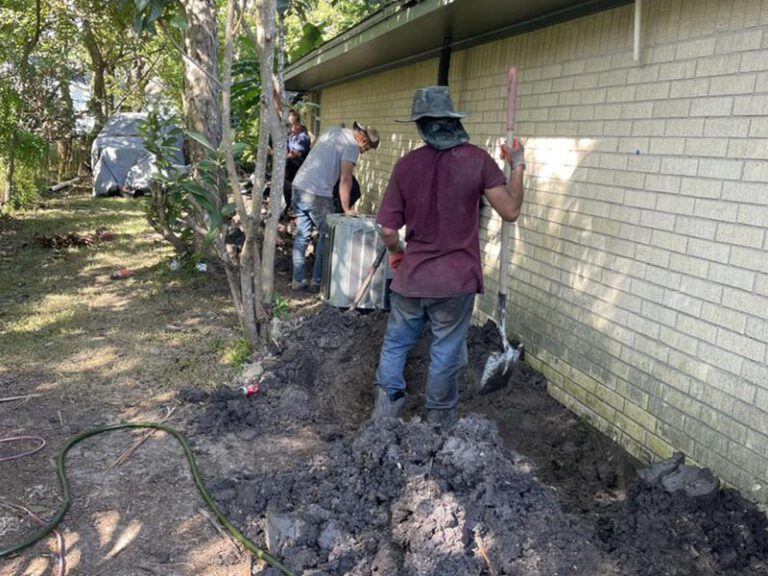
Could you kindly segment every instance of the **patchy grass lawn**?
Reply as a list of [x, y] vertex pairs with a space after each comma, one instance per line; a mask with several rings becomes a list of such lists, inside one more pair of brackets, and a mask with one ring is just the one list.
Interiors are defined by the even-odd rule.
[[[180, 387], [191, 386], [209, 390], [231, 381], [245, 358], [243, 345], [225, 278], [214, 271], [199, 273], [192, 267], [172, 273], [169, 266], [174, 251], [145, 223], [142, 199], [114, 198], [92, 198], [84, 190], [47, 200], [36, 208], [0, 219], [0, 385], [0, 390], [23, 389], [28, 393], [50, 391], [71, 400], [88, 396], [90, 401], [132, 406], [171, 395]], [[71, 233], [94, 236], [100, 226], [114, 234], [113, 240], [94, 240], [90, 246], [45, 247], [41, 239]], [[132, 275], [119, 281], [111, 278], [112, 272], [128, 268]]]
[[[87, 189], [47, 199], [36, 207], [0, 221], [0, 439], [33, 434], [45, 440], [45, 451], [0, 467], [3, 500], [33, 506], [41, 517], [51, 518], [60, 503], [61, 490], [51, 461], [75, 434], [106, 424], [124, 421], [162, 421], [193, 434], [193, 424], [185, 428], [188, 406], [178, 400], [177, 390], [188, 387], [209, 391], [238, 383], [238, 372], [251, 355], [238, 326], [225, 277], [209, 265], [207, 273], [196, 272], [194, 262], [174, 273], [170, 268], [174, 252], [145, 222], [141, 199], [91, 198]], [[68, 573], [134, 574], [139, 567], [152, 574], [193, 574], [197, 576], [227, 576], [249, 572], [247, 555], [238, 553], [203, 512], [180, 447], [162, 433], [141, 445], [125, 464], [113, 464], [144, 434], [143, 430], [131, 435], [124, 431], [104, 435], [75, 447], [67, 458], [74, 500], [60, 529], [65, 539]], [[281, 317], [309, 313], [320, 304], [317, 296], [287, 291], [290, 273], [286, 239], [282, 241], [281, 266], [276, 272], [279, 310]], [[53, 572], [52, 541], [29, 548], [0, 567], [0, 576]], [[17, 510], [0, 507], [0, 549], [18, 542], [35, 527]], [[236, 450], [226, 456], [243, 464], [248, 453]], [[111, 274], [125, 268], [132, 273], [125, 279], [112, 279]], [[226, 452], [228, 445], [217, 436], [213, 446]], [[112, 239], [96, 237], [100, 227], [111, 233]], [[251, 443], [239, 441], [239, 447], [248, 449]], [[204, 472], [216, 478], [216, 467]]]

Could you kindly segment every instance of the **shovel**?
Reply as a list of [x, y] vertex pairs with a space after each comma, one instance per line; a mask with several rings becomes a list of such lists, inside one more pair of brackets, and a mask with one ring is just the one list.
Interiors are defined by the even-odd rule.
[[[506, 315], [509, 243], [510, 225], [502, 220], [499, 272], [499, 288], [497, 309], [498, 321], [497, 326], [501, 338], [503, 349], [500, 353], [495, 352], [490, 355], [486, 362], [481, 378], [479, 390], [479, 394], [486, 394], [500, 389], [508, 384], [512, 365], [520, 359], [523, 353], [523, 344], [513, 348], [508, 341], [506, 333], [505, 321]], [[514, 136], [516, 85], [517, 66], [511, 66], [508, 75], [507, 110], [506, 120], [507, 128], [507, 141], [514, 148], [518, 147], [518, 143]], [[505, 171], [508, 181], [511, 176], [511, 170], [509, 163], [505, 161]]]
[[377, 255], [375, 259], [368, 271], [350, 307], [346, 312], [350, 313], [355, 311], [369, 290], [371, 284], [374, 276], [381, 264], [387, 251], [386, 247], [383, 247]]

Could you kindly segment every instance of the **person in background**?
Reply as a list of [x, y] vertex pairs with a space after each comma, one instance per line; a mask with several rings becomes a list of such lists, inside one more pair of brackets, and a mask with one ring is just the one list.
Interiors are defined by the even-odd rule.
[[292, 198], [292, 182], [310, 150], [311, 140], [308, 132], [305, 126], [301, 123], [298, 111], [293, 108], [289, 110], [288, 119], [288, 133], [287, 146], [288, 148], [286, 162], [284, 186], [284, 197], [286, 204], [286, 211], [291, 206]]
[[[322, 272], [323, 236], [325, 217], [334, 212], [333, 193], [334, 186], [339, 180], [339, 197], [343, 213], [352, 213], [350, 201], [354, 169], [360, 155], [379, 146], [379, 134], [375, 128], [354, 122], [352, 129], [339, 126], [331, 128], [320, 136], [296, 174], [292, 184], [292, 208], [296, 217], [296, 232], [292, 254], [293, 269], [292, 276], [292, 288], [296, 290], [305, 289], [315, 291], [319, 289]], [[306, 248], [310, 241], [313, 227], [318, 229], [318, 236], [310, 284], [305, 280]]]
[[[502, 154], [513, 170], [509, 182], [488, 152], [471, 144], [460, 119], [467, 115], [454, 110], [447, 86], [432, 86], [416, 90], [413, 100], [411, 117], [401, 121], [414, 122], [425, 145], [403, 156], [395, 165], [377, 215], [380, 236], [389, 253], [388, 260], [394, 274], [391, 286], [391, 309], [375, 378], [376, 390], [372, 419], [399, 416], [405, 404], [406, 385], [403, 374], [407, 356], [429, 322], [432, 336], [425, 403], [428, 421], [446, 430], [454, 425], [460, 373], [467, 363], [466, 334], [470, 323], [475, 295], [484, 291], [478, 228], [480, 201], [483, 196], [505, 221], [515, 221], [519, 216], [523, 200], [524, 149], [521, 144], [502, 145]], [[399, 230], [405, 226], [405, 244], [400, 239]]]

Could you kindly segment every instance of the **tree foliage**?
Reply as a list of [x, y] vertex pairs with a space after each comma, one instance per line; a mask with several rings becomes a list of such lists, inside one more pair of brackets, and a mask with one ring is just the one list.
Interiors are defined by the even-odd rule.
[[[222, 263], [246, 337], [252, 346], [269, 341], [270, 308], [274, 299], [274, 266], [276, 234], [283, 194], [273, 194], [266, 214], [262, 212], [262, 194], [270, 179], [273, 190], [283, 189], [288, 105], [282, 77], [286, 61], [295, 59], [386, 4], [385, 0], [2, 0], [0, 12], [3, 34], [0, 38], [0, 133], [7, 148], [0, 147], [0, 159], [14, 151], [21, 164], [38, 162], [50, 142], [70, 138], [78, 131], [78, 116], [85, 111], [94, 119], [94, 134], [114, 112], [153, 110], [144, 126], [146, 147], [155, 155], [160, 176], [152, 189], [147, 207], [150, 223], [180, 252], [206, 250]], [[192, 164], [188, 170], [178, 170], [169, 160], [168, 148], [176, 137], [161, 119], [169, 110], [183, 116]], [[239, 182], [243, 172], [243, 157], [248, 159], [255, 183], [252, 202], [244, 200]], [[76, 81], [88, 83], [88, 111], [78, 110], [73, 92]]]
[[[3, 196], [6, 200], [17, 194], [14, 204], [31, 195], [29, 189], [51, 177], [64, 176], [62, 163], [49, 167], [48, 154], [39, 155], [40, 143], [57, 144], [66, 155], [73, 146], [88, 146], [78, 137], [91, 127], [95, 132], [113, 112], [144, 109], [149, 105], [171, 109], [179, 105], [179, 60], [158, 39], [140, 40], [132, 30], [133, 0], [1, 0], [0, 5], [0, 83], [2, 92], [0, 116], [0, 133], [10, 135], [0, 141], [0, 163], [6, 175]], [[82, 106], [84, 96], [88, 104], [87, 109]]]
[[393, 0], [285, 0], [286, 5], [286, 51], [290, 61], [296, 60], [308, 52], [339, 34], [389, 4]]

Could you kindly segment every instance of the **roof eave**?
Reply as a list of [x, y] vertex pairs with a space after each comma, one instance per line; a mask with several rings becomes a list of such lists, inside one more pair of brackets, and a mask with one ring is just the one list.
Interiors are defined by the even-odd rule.
[[[436, 57], [445, 43], [439, 31], [432, 31], [433, 43], [425, 47], [423, 40], [425, 22], [440, 20], [439, 16], [453, 6], [461, 4], [461, 0], [423, 0], [416, 4], [391, 4], [357, 25], [322, 45], [290, 65], [286, 71], [286, 85], [288, 89], [305, 92], [316, 91], [338, 84]], [[554, 5], [562, 4], [557, 9], [537, 14], [516, 21], [504, 22], [461, 38], [451, 38], [450, 46], [454, 50], [464, 49], [501, 38], [520, 34], [629, 3], [634, 0], [582, 0], [567, 2], [549, 2]], [[366, 53], [366, 48], [384, 42], [397, 34], [399, 57], [392, 58], [373, 49]], [[515, 7], [531, 12], [541, 0], [525, 0], [515, 3]], [[497, 0], [473, 0], [473, 5], [480, 9], [497, 5]]]

